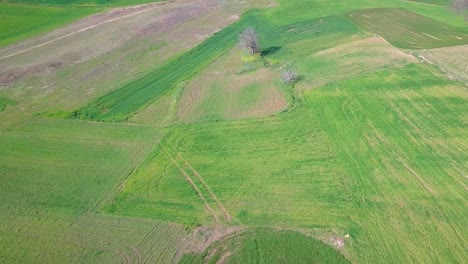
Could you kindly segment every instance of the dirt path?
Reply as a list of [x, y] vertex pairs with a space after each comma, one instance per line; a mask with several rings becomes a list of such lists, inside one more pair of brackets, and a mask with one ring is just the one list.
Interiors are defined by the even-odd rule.
[[88, 26], [54, 38], [46, 41], [20, 50], [4, 56], [0, 57], [0, 61], [9, 58], [26, 52], [52, 43], [57, 41], [74, 35], [83, 32], [93, 29], [102, 25], [126, 18], [132, 16], [138, 15], [145, 12], [152, 10], [167, 2], [163, 2], [161, 3], [155, 3], [138, 6], [130, 9], [121, 9], [128, 12], [114, 12], [118, 15], [116, 16], [100, 22], [96, 21], [95, 24]]

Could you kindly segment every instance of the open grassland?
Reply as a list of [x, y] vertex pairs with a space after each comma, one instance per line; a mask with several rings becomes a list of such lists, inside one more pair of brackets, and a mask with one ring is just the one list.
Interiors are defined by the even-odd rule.
[[459, 45], [468, 44], [468, 30], [465, 28], [457, 28], [450, 25], [441, 23], [429, 18], [401, 9], [383, 9], [368, 9], [351, 12], [348, 16], [361, 28], [367, 31], [380, 35], [397, 47], [408, 49], [415, 49], [434, 48]]
[[[238, 2], [220, 3], [219, 1], [205, 0], [202, 4], [191, 1], [182, 0], [162, 5], [157, 4], [121, 9], [115, 9], [89, 17], [59, 30], [17, 44], [0, 50], [1, 56], [17, 55], [0, 60], [0, 96], [13, 99], [19, 102], [17, 107], [7, 107], [8, 114], [0, 117], [0, 129], [28, 118], [34, 113], [51, 113], [65, 115], [93, 100], [123, 86], [133, 80], [143, 77], [153, 70], [162, 66], [170, 59], [182, 53], [208, 37], [215, 31], [236, 19], [238, 14], [251, 7], [265, 5], [263, 1], [236, 3]], [[163, 110], [149, 117], [160, 117]], [[56, 40], [45, 45], [49, 39]]]
[[2, 147], [0, 151], [0, 172], [2, 178], [1, 195], [2, 201], [14, 210], [15, 207], [38, 208], [50, 208], [78, 213], [89, 210], [98, 205], [99, 201], [104, 199], [142, 160], [150, 149], [151, 145], [157, 138], [157, 133], [151, 128], [113, 124], [96, 124], [53, 119], [44, 121], [39, 119], [17, 127], [12, 131], [6, 131], [0, 137]]
[[0, 2], [0, 47], [4, 46], [23, 39], [46, 32], [58, 27], [63, 26], [69, 23], [102, 10], [103, 9], [97, 7], [93, 8], [83, 7], [84, 8], [64, 7], [55, 7], [35, 6], [23, 5]]
[[[467, 105], [468, 91], [462, 83], [449, 79], [437, 67], [416, 61], [419, 53], [397, 49], [393, 41], [408, 42], [407, 35], [372, 36], [362, 23], [353, 23], [348, 14], [381, 10], [402, 12], [399, 24], [429, 34], [418, 22], [425, 21], [433, 26], [444, 45], [454, 45], [453, 34], [467, 31], [460, 19], [441, 5], [395, 0], [350, 0], [345, 2], [325, 0], [279, 0], [276, 8], [246, 12], [235, 24], [223, 28], [253, 3], [201, 1], [180, 0], [98, 26], [81, 21], [62, 32], [66, 35], [80, 28], [92, 28], [56, 42], [0, 60], [0, 80], [6, 80], [0, 91], [0, 143], [0, 214], [0, 263], [117, 263], [177, 263], [223, 262], [298, 263], [302, 261], [328, 263], [463, 263], [467, 257], [467, 192], [466, 169], [468, 165]], [[244, 58], [234, 46], [239, 33], [250, 25], [258, 31], [264, 52], [261, 58]], [[294, 86], [280, 84], [278, 77], [287, 67], [299, 72], [300, 81]], [[452, 47], [422, 51], [458, 64]], [[103, 14], [97, 23], [114, 19], [114, 14]], [[463, 63], [452, 67], [453, 72], [463, 72]], [[93, 121], [129, 121], [140, 124], [97, 122]], [[414, 41], [435, 45], [423, 38]], [[5, 66], [12, 70], [2, 76]], [[441, 25], [450, 30], [442, 34]], [[275, 6], [265, 1], [260, 6]], [[404, 19], [408, 15], [418, 20]]]
[[185, 239], [188, 234], [184, 226], [150, 220], [97, 215], [91, 212], [99, 209], [101, 203], [113, 198], [121, 183], [141, 162], [157, 139], [159, 135], [151, 128], [134, 125], [87, 123], [63, 120], [49, 120], [35, 119], [0, 135], [0, 172], [2, 183], [0, 188], [1, 212], [9, 212], [0, 214], [0, 263], [31, 263], [35, 262], [56, 263], [72, 262], [87, 263], [114, 263], [118, 262], [133, 263], [152, 263], [156, 259], [164, 263], [173, 262], [177, 252], [184, 249], [189, 240]]
[[[467, 111], [465, 101], [468, 96], [465, 88], [456, 82], [445, 80], [430, 67], [419, 65], [410, 65], [400, 69], [379, 72], [308, 91], [292, 112], [281, 114], [276, 117], [257, 120], [207, 122], [174, 126], [139, 171], [127, 180], [120, 195], [110, 206], [115, 214], [170, 218], [174, 221], [191, 222], [196, 218], [198, 223], [205, 223], [211, 213], [206, 204], [210, 206], [222, 222], [251, 226], [281, 226], [287, 228], [323, 228], [350, 235], [349, 247], [352, 261], [363, 262], [451, 261], [460, 263], [465, 257], [466, 183], [462, 172], [466, 167], [466, 121], [462, 115]], [[199, 194], [197, 214], [192, 215], [186, 210], [173, 210], [177, 201], [173, 197], [181, 197], [184, 204], [197, 207], [193, 200]], [[232, 221], [222, 220], [222, 207], [233, 217]], [[186, 174], [191, 178], [203, 197], [187, 183]], [[209, 198], [209, 189], [215, 194], [221, 206]], [[186, 181], [186, 190], [174, 183]], [[158, 168], [164, 168], [165, 173], [157, 172]], [[419, 241], [426, 241], [422, 247]]]
[[[288, 53], [287, 47], [281, 48], [291, 41], [290, 49], [296, 51], [295, 56], [303, 56], [303, 46], [307, 45], [311, 47], [309, 52], [319, 51], [346, 38], [351, 38], [353, 33], [358, 33], [357, 29], [349, 21], [342, 17], [332, 17], [325, 19], [315, 19], [279, 27], [269, 24], [266, 20], [254, 15], [256, 13], [250, 13], [242, 17], [239, 21], [219, 32], [192, 50], [171, 61], [159, 69], [152, 72], [146, 76], [98, 99], [81, 109], [71, 114], [73, 118], [107, 121], [120, 121], [128, 119], [133, 114], [165, 94], [168, 90], [175, 89], [179, 83], [188, 79], [232, 48], [236, 42], [238, 34], [249, 25], [255, 25], [266, 47], [274, 47], [279, 46], [280, 50], [276, 55], [277, 57]], [[293, 32], [290, 28], [294, 27]]]
[[350, 263], [344, 257], [331, 247], [315, 239], [296, 232], [261, 229], [260, 230], [250, 231], [226, 237], [215, 243], [202, 253], [198, 254], [188, 254], [183, 256], [179, 263], [183, 264], [194, 263], [261, 263], [259, 264], [275, 263]]
[[0, 244], [0, 262], [5, 263], [110, 263], [152, 263], [156, 260], [161, 263], [173, 263], [179, 250], [183, 249], [189, 241], [183, 239], [188, 236], [184, 226], [152, 220], [101, 215], [89, 213], [77, 217], [52, 211], [15, 209], [14, 214], [10, 209], [0, 205], [2, 211], [7, 210], [10, 214], [0, 214], [0, 233], [1, 237]]
[[[101, 97], [71, 114], [72, 118], [106, 121], [120, 121], [127, 120], [140, 111], [163, 96], [169, 91], [177, 88], [178, 84], [191, 78], [205, 67], [225, 53], [233, 46], [239, 33], [249, 25], [253, 25], [258, 30], [264, 46], [284, 48], [278, 51], [276, 56], [280, 56], [287, 57], [292, 61], [301, 57], [350, 40], [356, 35], [360, 34], [359, 30], [348, 20], [341, 16], [323, 17], [319, 19], [306, 19], [298, 20], [294, 18], [284, 17], [284, 13], [288, 13], [291, 7], [286, 4], [275, 9], [274, 13], [268, 12], [251, 12], [245, 15], [237, 22], [216, 34], [189, 52], [185, 53], [161, 67], [151, 72], [142, 78], [130, 83], [115, 91]], [[468, 32], [465, 28], [452, 26], [408, 11], [397, 9], [371, 9], [348, 14], [353, 19], [363, 12], [362, 17], [377, 13], [385, 17], [386, 12], [392, 14], [387, 14], [389, 21], [380, 24], [376, 24], [375, 28], [381, 28], [383, 37], [387, 38], [393, 44], [400, 44], [407, 48], [418, 48], [457, 45], [468, 43]], [[414, 31], [427, 29], [428, 33], [422, 34], [420, 39], [407, 39], [407, 35], [394, 35], [383, 31], [385, 26], [392, 25], [393, 22], [401, 24], [401, 28], [409, 28]], [[365, 30], [370, 30], [363, 21], [359, 21], [358, 26]], [[357, 6], [365, 6], [367, 1], [352, 1]], [[282, 22], [279, 26], [273, 18], [282, 17]], [[288, 48], [294, 50], [294, 55], [287, 56]], [[397, 32], [402, 32], [396, 27], [391, 27]], [[330, 4], [320, 10], [328, 10]], [[393, 18], [389, 15], [397, 15], [399, 19]], [[296, 8], [300, 7], [304, 3], [300, 2]], [[310, 13], [309, 17], [314, 17], [314, 13]], [[354, 7], [347, 4], [346, 7]]]

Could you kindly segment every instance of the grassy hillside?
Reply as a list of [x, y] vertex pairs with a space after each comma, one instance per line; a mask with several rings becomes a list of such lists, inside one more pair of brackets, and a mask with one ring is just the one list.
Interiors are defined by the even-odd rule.
[[[460, 115], [467, 110], [465, 102], [467, 95], [463, 86], [434, 75], [432, 68], [412, 65], [398, 70], [388, 70], [326, 86], [306, 93], [304, 98], [294, 111], [270, 119], [227, 122], [209, 122], [174, 127], [155, 152], [138, 173], [132, 176], [124, 186], [123, 191], [112, 207], [117, 214], [164, 218], [185, 222], [188, 214], [174, 208], [176, 200], [166, 200], [170, 197], [186, 197], [178, 201], [193, 201], [196, 194], [192, 191], [165, 187], [178, 185], [174, 182], [183, 180], [175, 164], [182, 164], [184, 159], [203, 179], [234, 218], [234, 223], [257, 226], [326, 227], [348, 232], [353, 239], [353, 259], [371, 263], [376, 261], [393, 262], [444, 260], [460, 261], [464, 258], [463, 241], [465, 205], [462, 170], [465, 165], [466, 139], [463, 130], [465, 123]], [[198, 223], [206, 223], [206, 217], [198, 216]], [[184, 171], [194, 177], [194, 172], [184, 167]], [[427, 241], [425, 248], [418, 245], [421, 240]], [[165, 173], [155, 171], [155, 168], [165, 168]], [[160, 148], [172, 150], [164, 153]], [[204, 208], [200, 202], [198, 210]]]
[[[300, 263], [463, 263], [468, 256], [466, 251], [467, 223], [466, 171], [468, 167], [467, 98], [464, 69], [467, 26], [443, 5], [394, 0], [352, 0], [348, 1], [314, 0], [278, 1], [278, 6], [250, 11], [197, 46], [157, 65], [140, 79], [117, 80], [127, 85], [109, 88], [101, 93], [82, 95], [82, 91], [99, 90], [90, 80], [82, 90], [58, 90], [47, 103], [47, 84], [14, 86], [0, 92], [0, 120], [14, 120], [20, 112], [21, 120], [2, 127], [0, 134], [0, 210], [0, 258], [1, 263], [117, 263], [216, 263], [221, 260], [230, 263]], [[251, 25], [257, 31], [264, 54], [253, 59], [235, 47], [239, 33]], [[301, 77], [295, 85], [282, 84], [279, 77], [285, 69], [293, 69]], [[456, 65], [446, 68], [433, 65], [423, 59], [424, 53]], [[97, 60], [82, 67], [107, 67]], [[70, 67], [61, 80], [77, 72]], [[414, 52], [407, 49], [445, 47]]]
[[[6, 132], [0, 137], [0, 141], [3, 147], [0, 151], [0, 169], [4, 183], [1, 188], [2, 200], [11, 207], [44, 208], [51, 208], [76, 212], [91, 210], [101, 200], [109, 194], [109, 190], [118, 185], [121, 180], [126, 177], [141, 160], [149, 149], [144, 142], [149, 141], [154, 141], [157, 135], [151, 128], [132, 126], [97, 124], [90, 124], [60, 120], [41, 121], [34, 121], [17, 128], [12, 132]], [[27, 195], [34, 192], [34, 196]]]
[[[105, 121], [124, 121], [170, 90], [175, 88], [180, 83], [189, 79], [199, 72], [211, 62], [218, 58], [235, 44], [238, 34], [249, 25], [255, 26], [260, 35], [264, 47], [276, 47], [283, 48], [275, 55], [291, 61], [304, 55], [313, 53], [342, 43], [346, 37], [350, 38], [359, 33], [355, 25], [342, 16], [330, 16], [317, 19], [303, 19], [298, 22], [298, 17], [284, 17], [292, 7], [285, 5], [278, 9], [272, 9], [277, 13], [263, 12], [252, 12], [242, 17], [239, 21], [219, 32], [192, 50], [171, 61], [142, 78], [130, 83], [125, 86], [94, 101], [85, 107], [72, 113], [71, 118]], [[406, 11], [390, 9], [376, 9], [372, 10], [360, 11], [348, 15], [362, 30], [380, 34], [391, 43], [403, 48], [423, 48], [468, 44], [468, 29], [446, 25], [429, 18]], [[358, 19], [363, 17], [367, 19], [368, 15], [359, 16], [359, 12], [375, 12], [380, 13], [390, 12], [387, 16], [390, 21], [382, 20], [381, 24], [374, 22], [370, 28], [369, 23]], [[414, 33], [417, 37], [409, 37], [393, 26], [394, 32], [386, 30], [387, 25], [395, 25], [398, 21], [402, 27], [406, 27], [405, 32], [410, 28], [414, 31], [425, 31], [418, 34]], [[286, 55], [286, 48], [294, 49], [293, 54]], [[276, 25], [276, 17], [282, 17], [281, 25]], [[364, 2], [356, 1], [356, 5], [365, 6]], [[402, 17], [396, 20], [393, 12]], [[343, 6], [353, 7], [352, 3]], [[313, 17], [315, 13], [307, 14]], [[295, 10], [299, 10], [300, 3]], [[328, 10], [329, 6], [322, 10]]]
[[4, 46], [29, 37], [40, 34], [65, 25], [71, 22], [102, 10], [101, 8], [93, 7], [95, 8], [53, 7], [26, 5], [15, 4], [0, 2], [0, 47]]

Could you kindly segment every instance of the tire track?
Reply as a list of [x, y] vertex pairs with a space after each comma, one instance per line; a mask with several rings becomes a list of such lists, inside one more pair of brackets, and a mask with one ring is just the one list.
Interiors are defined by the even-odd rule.
[[203, 203], [205, 207], [211, 215], [217, 226], [220, 225], [220, 221], [218, 217], [213, 209], [209, 204], [207, 200], [203, 194], [197, 186], [193, 180], [186, 172], [176, 161], [173, 157], [174, 156], [170, 155], [166, 148], [160, 144], [161, 148], [165, 154], [169, 157], [173, 164], [176, 166], [187, 181], [195, 191], [200, 199]]
[[201, 175], [192, 167], [190, 163], [183, 158], [179, 152], [175, 151], [174, 151], [176, 154], [185, 164], [200, 181], [205, 189], [207, 190], [211, 197], [216, 203], [219, 207], [223, 213], [224, 217], [225, 217], [226, 221], [230, 222], [232, 219], [231, 215], [229, 213], [224, 206], [219, 200], [212, 190], [209, 187], [206, 183]]

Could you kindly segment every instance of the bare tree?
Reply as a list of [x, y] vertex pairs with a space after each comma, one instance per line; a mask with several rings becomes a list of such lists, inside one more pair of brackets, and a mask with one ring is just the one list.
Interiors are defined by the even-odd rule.
[[281, 74], [281, 79], [283, 83], [288, 84], [293, 84], [299, 80], [299, 77], [293, 70], [289, 69], [285, 71]]
[[259, 40], [257, 32], [251, 27], [249, 27], [243, 32], [239, 35], [239, 47], [243, 48], [244, 49], [249, 53], [252, 55], [259, 53], [260, 53]]
[[462, 13], [461, 14], [465, 13], [465, 21], [468, 21], [468, 0], [454, 0], [452, 4], [452, 9], [458, 13]]

